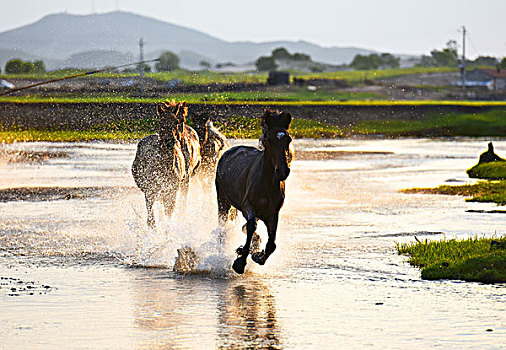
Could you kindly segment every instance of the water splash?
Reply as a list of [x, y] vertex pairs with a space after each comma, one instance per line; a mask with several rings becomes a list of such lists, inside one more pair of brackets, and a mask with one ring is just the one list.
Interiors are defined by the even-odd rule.
[[218, 226], [216, 205], [213, 200], [215, 194], [201, 185], [195, 184], [190, 190], [186, 208], [176, 207], [175, 213], [169, 218], [163, 215], [160, 205], [155, 205], [155, 212], [157, 212], [157, 224], [155, 229], [147, 228], [143, 216], [139, 215], [134, 219], [127, 220], [128, 234], [135, 239], [126, 240], [123, 249], [125, 256], [122, 262], [132, 266], [168, 268], [184, 274], [201, 274], [224, 275], [228, 274], [235, 255], [234, 245], [241, 239], [239, 220], [229, 223], [224, 227]]

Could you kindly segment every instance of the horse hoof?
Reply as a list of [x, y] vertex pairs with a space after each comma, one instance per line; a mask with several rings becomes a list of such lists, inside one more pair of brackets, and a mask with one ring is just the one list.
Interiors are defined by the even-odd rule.
[[264, 251], [260, 252], [257, 252], [252, 254], [251, 257], [254, 262], [260, 265], [264, 265], [266, 261], [266, 259]]
[[244, 272], [246, 263], [245, 262], [243, 259], [237, 258], [234, 262], [232, 266], [233, 270], [238, 274], [243, 274]]

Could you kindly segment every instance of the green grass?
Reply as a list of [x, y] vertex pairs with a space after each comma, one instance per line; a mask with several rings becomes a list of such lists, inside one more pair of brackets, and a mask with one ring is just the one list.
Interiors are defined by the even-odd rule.
[[[492, 107], [497, 108], [506, 107], [506, 101], [472, 101], [460, 100], [456, 101], [434, 100], [381, 100], [382, 96], [378, 94], [363, 92], [359, 93], [320, 91], [313, 92], [302, 90], [298, 91], [274, 92], [230, 92], [206, 94], [202, 93], [176, 93], [156, 98], [145, 98], [116, 95], [88, 96], [54, 96], [50, 97], [37, 95], [17, 96], [0, 96], [0, 102], [13, 103], [157, 103], [167, 99], [185, 100], [189, 103], [200, 103], [212, 105], [219, 105], [223, 104], [238, 105], [246, 104], [253, 105], [271, 105], [282, 106], [286, 105], [297, 106], [411, 106], [451, 106], [474, 107]], [[374, 133], [378, 130], [382, 130], [383, 121], [356, 126], [359, 133]], [[436, 116], [431, 120], [425, 121], [422, 127], [432, 126], [429, 123], [436, 123], [438, 127], [441, 120]], [[409, 121], [404, 121], [400, 130], [413, 128]], [[445, 116], [450, 124], [458, 123], [449, 116]], [[392, 125], [398, 121], [391, 121]]]
[[485, 181], [474, 184], [469, 184], [452, 186], [446, 185], [439, 186], [435, 188], [412, 188], [403, 190], [404, 193], [419, 193], [432, 194], [453, 195], [457, 195], [469, 197], [466, 201], [475, 202], [492, 202], [501, 205], [506, 205], [506, 180], [501, 181]]
[[[296, 138], [314, 138], [314, 139], [339, 137], [343, 136], [343, 131], [341, 128], [320, 122], [299, 118], [293, 120], [289, 130], [292, 136]], [[233, 117], [221, 123], [217, 122], [216, 124], [227, 138], [259, 138], [261, 135], [261, 130], [260, 119], [256, 118], [240, 117]]]
[[[188, 85], [195, 85], [217, 83], [237, 83], [241, 82], [258, 83], [266, 82], [267, 77], [267, 73], [255, 73], [251, 74], [243, 73], [221, 73], [205, 71], [194, 72], [183, 70], [179, 70], [172, 72], [160, 72], [146, 73], [144, 77], [162, 81], [169, 81], [173, 79], [178, 79]], [[48, 80], [62, 78], [68, 76], [87, 72], [88, 70], [66, 69], [44, 73], [36, 73], [0, 75], [1, 79], [13, 79]], [[105, 72], [85, 76], [86, 79], [101, 78], [125, 78], [138, 76], [138, 73], [123, 73]]]
[[379, 134], [390, 136], [429, 136], [433, 135], [464, 136], [502, 136], [506, 135], [506, 108], [497, 108], [478, 114], [464, 114], [452, 113], [441, 115], [437, 114], [431, 115], [421, 120], [403, 120], [363, 121], [354, 126], [351, 131], [356, 134], [362, 134], [366, 135]]
[[[210, 103], [208, 104], [235, 102], [247, 103], [256, 101], [268, 103], [272, 101], [286, 101], [290, 102], [309, 101], [318, 101], [322, 102], [331, 101], [383, 99], [385, 97], [380, 94], [363, 92], [319, 91], [309, 91], [305, 89], [297, 88], [291, 88], [285, 91], [254, 91], [232, 92], [208, 93], [176, 93], [165, 96], [166, 98], [193, 103]], [[58, 95], [50, 97], [37, 95], [19, 96], [0, 96], [0, 102], [29, 103], [153, 103], [160, 102], [164, 98], [144, 98], [124, 96], [112, 94], [106, 94], [97, 96], [72, 96]]]
[[[84, 131], [60, 130], [45, 130], [27, 129], [19, 126], [7, 127], [0, 126], [0, 143], [5, 143], [39, 141], [60, 142], [65, 141], [70, 142], [100, 140], [111, 140], [124, 141], [137, 140], [158, 131], [158, 119], [154, 118], [147, 118], [138, 120], [125, 120], [99, 125]], [[228, 138], [260, 138], [261, 132], [260, 119], [238, 116], [215, 123]], [[342, 130], [338, 127], [314, 121], [302, 119], [295, 119], [292, 124], [290, 130], [291, 134], [296, 138], [324, 138], [340, 137], [343, 135]], [[189, 123], [191, 126], [191, 119]]]
[[[207, 71], [189, 71], [180, 69], [173, 72], [153, 72], [144, 74], [146, 77], [162, 81], [168, 81], [174, 79], [179, 79], [188, 85], [218, 83], [229, 83], [248, 82], [253, 83], [262, 82], [266, 82], [267, 77], [267, 73], [263, 72], [237, 73], [223, 73]], [[457, 71], [457, 67], [414, 67], [410, 68], [404, 68], [377, 70], [339, 71], [332, 72], [312, 73], [292, 72], [291, 76], [307, 79], [342, 79], [352, 82], [359, 82], [365, 79], [372, 80], [380, 78], [398, 77], [404, 75], [427, 73], [432, 73], [453, 72]], [[43, 73], [1, 74], [0, 78], [7, 79], [11, 78], [41, 80], [62, 78], [63, 77], [87, 72], [88, 70], [64, 69], [61, 70]], [[121, 78], [138, 76], [138, 73], [126, 73], [104, 72], [86, 76], [89, 78]]]
[[428, 241], [412, 243], [397, 244], [397, 253], [409, 256], [408, 262], [412, 265], [422, 268], [421, 274], [423, 279], [433, 280], [442, 279], [449, 279], [471, 281], [475, 281], [487, 283], [497, 283], [506, 282], [506, 236], [499, 238], [480, 238], [476, 237], [463, 240], [456, 240]]
[[369, 70], [347, 71], [338, 71], [329, 73], [327, 72], [321, 73], [299, 74], [293, 75], [296, 77], [306, 79], [342, 79], [347, 81], [350, 83], [358, 83], [367, 80], [371, 80], [396, 77], [413, 74], [432, 73], [457, 72], [457, 68], [453, 67], [413, 67], [411, 68], [403, 68], [379, 70]]
[[27, 142], [41, 141], [58, 142], [76, 142], [85, 141], [104, 140], [119, 141], [136, 140], [148, 135], [150, 133], [138, 132], [106, 131], [77, 131], [65, 130], [61, 131], [37, 130], [30, 129], [28, 130], [6, 131], [0, 131], [0, 143]]
[[496, 161], [488, 163], [478, 164], [471, 168], [467, 170], [467, 174], [472, 178], [476, 178], [494, 180], [499, 180], [506, 179], [506, 161]]

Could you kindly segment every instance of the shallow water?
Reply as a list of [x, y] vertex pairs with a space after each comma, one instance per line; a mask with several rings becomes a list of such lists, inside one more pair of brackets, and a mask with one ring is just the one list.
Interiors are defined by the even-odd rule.
[[[436, 239], [505, 233], [506, 215], [466, 212], [470, 210], [494, 210], [495, 204], [468, 203], [461, 197], [398, 193], [403, 188], [433, 186], [470, 181], [464, 171], [475, 163], [489, 140], [465, 139], [437, 140], [403, 139], [395, 140], [296, 140], [295, 149], [304, 152], [306, 160], [295, 160], [287, 184], [287, 197], [280, 218], [276, 251], [262, 268], [250, 261], [243, 277], [229, 272], [235, 248], [244, 242], [240, 221], [229, 225], [226, 246], [217, 244], [218, 229], [214, 193], [207, 181], [194, 181], [185, 209], [180, 205], [172, 219], [165, 218], [157, 208], [158, 229], [155, 233], [146, 229], [143, 196], [136, 188], [129, 171], [136, 146], [106, 143], [62, 144], [41, 143], [2, 145], [0, 149], [60, 154], [37, 162], [8, 162], [0, 157], [0, 188], [31, 187], [118, 187], [118, 191], [100, 195], [88, 194], [82, 197], [47, 201], [36, 199], [0, 202], [0, 348], [155, 348], [320, 348], [338, 345], [343, 348], [457, 348], [500, 349], [506, 342], [506, 286], [450, 281], [421, 281], [419, 270], [408, 265], [403, 257], [396, 255], [395, 244], [424, 238]], [[191, 246], [199, 257], [196, 274], [185, 275], [171, 271], [178, 248]], [[493, 141], [498, 154], [506, 154], [506, 140]], [[333, 152], [331, 159], [315, 159], [307, 154], [323, 155]], [[258, 230], [266, 242], [265, 227]]]

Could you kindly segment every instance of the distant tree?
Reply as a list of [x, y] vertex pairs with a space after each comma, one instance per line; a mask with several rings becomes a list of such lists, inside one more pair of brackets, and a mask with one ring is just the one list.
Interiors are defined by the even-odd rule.
[[159, 60], [155, 65], [155, 67], [158, 72], [165, 71], [171, 71], [175, 70], [179, 68], [180, 60], [178, 56], [174, 53], [170, 51], [165, 51], [160, 55]]
[[506, 69], [506, 57], [503, 57], [501, 61], [499, 66], [500, 66], [501, 69]]
[[22, 64], [22, 73], [31, 73], [35, 72], [35, 67], [34, 63], [28, 61], [24, 61]]
[[[151, 67], [150, 65], [146, 63], [142, 63], [142, 68], [143, 71], [146, 72], [151, 72]], [[139, 65], [137, 65], [136, 71], [140, 71], [141, 67], [140, 65], [141, 65], [140, 63]]]
[[292, 60], [299, 61], [311, 61], [311, 57], [309, 55], [302, 53], [294, 53], [291, 57]]
[[416, 65], [418, 66], [427, 67], [433, 66], [435, 65], [433, 60], [431, 56], [423, 55], [421, 58], [420, 62]]
[[455, 40], [451, 40], [447, 42], [447, 47], [441, 51], [435, 50], [431, 51], [431, 55], [433, 60], [434, 65], [439, 66], [456, 66], [458, 61], [457, 44]]
[[350, 66], [357, 70], [363, 70], [378, 69], [380, 64], [379, 57], [378, 55], [374, 54], [372, 54], [368, 56], [357, 54], [354, 58]]
[[5, 69], [5, 73], [10, 74], [16, 74], [23, 73], [23, 61], [20, 59], [10, 59], [6, 64]]
[[293, 56], [284, 48], [280, 47], [272, 51], [271, 57], [272, 57], [276, 60], [287, 60], [291, 58]]
[[495, 57], [487, 56], [478, 56], [474, 61], [470, 61], [471, 64], [478, 66], [493, 66], [493, 67], [497, 66], [498, 62], [498, 61]]
[[273, 56], [262, 56], [257, 59], [257, 60], [255, 64], [258, 70], [261, 71], [269, 71], [274, 70], [278, 67]]
[[38, 60], [33, 62], [34, 66], [34, 71], [38, 73], [42, 73], [46, 72], [46, 68], [44, 62], [42, 60]]
[[389, 53], [382, 53], [379, 57], [380, 67], [383, 68], [398, 68], [400, 65], [400, 59], [396, 57]]
[[203, 60], [199, 62], [199, 65], [204, 69], [209, 70], [211, 68], [211, 64], [208, 62], [204, 60]]

